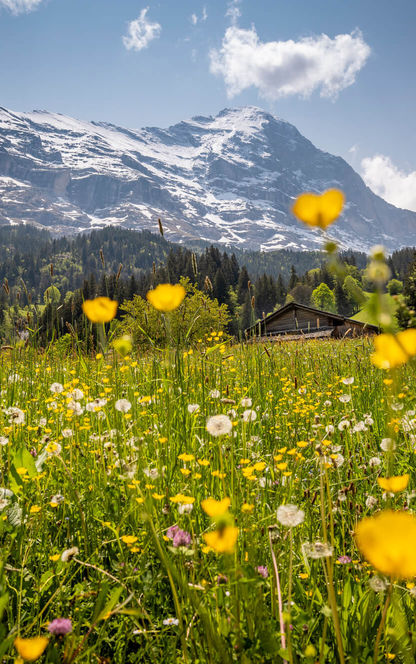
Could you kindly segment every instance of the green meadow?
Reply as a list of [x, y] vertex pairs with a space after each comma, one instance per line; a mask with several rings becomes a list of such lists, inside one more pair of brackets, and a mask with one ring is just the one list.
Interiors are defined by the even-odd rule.
[[[1, 548], [0, 591], [0, 661], [34, 661], [39, 643], [39, 661], [73, 663], [195, 662], [199, 663], [264, 662], [415, 662], [416, 590], [413, 581], [392, 580], [377, 572], [359, 552], [353, 535], [358, 521], [385, 508], [413, 508], [415, 477], [415, 371], [410, 363], [387, 374], [370, 363], [371, 339], [236, 345], [214, 330], [203, 335], [192, 348], [129, 352], [126, 356], [113, 350], [88, 356], [52, 345], [44, 353], [23, 344], [1, 351], [0, 526]], [[382, 490], [377, 477], [410, 474], [409, 487], [397, 493]], [[33, 659], [18, 658], [15, 638], [47, 638], [33, 643]], [[200, 504], [210, 497], [217, 501], [207, 510]]]

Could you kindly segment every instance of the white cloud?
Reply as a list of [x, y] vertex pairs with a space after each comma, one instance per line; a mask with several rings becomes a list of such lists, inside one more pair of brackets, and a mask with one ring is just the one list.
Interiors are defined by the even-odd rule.
[[152, 40], [159, 37], [162, 29], [159, 23], [149, 21], [146, 17], [149, 7], [142, 10], [139, 17], [129, 23], [126, 36], [123, 36], [123, 42], [126, 49], [139, 51], [147, 47]]
[[0, 0], [0, 7], [4, 7], [11, 11], [15, 15], [32, 11], [36, 9], [44, 0]]
[[198, 18], [197, 14], [193, 13], [190, 18], [191, 24], [195, 25], [199, 22], [197, 21], [204, 22], [208, 19], [208, 15], [206, 7], [205, 5], [202, 10], [202, 15]]
[[295, 95], [309, 97], [315, 90], [319, 90], [322, 97], [335, 98], [341, 90], [353, 84], [357, 73], [364, 65], [370, 53], [370, 48], [364, 40], [360, 31], [356, 30], [350, 34], [341, 34], [332, 39], [324, 34], [299, 40], [261, 42], [253, 25], [251, 29], [241, 29], [233, 25], [226, 30], [221, 49], [210, 51], [210, 69], [212, 73], [223, 76], [229, 98], [252, 86], [257, 87], [261, 95], [273, 99]]
[[415, 211], [416, 213], [416, 171], [406, 173], [398, 168], [389, 157], [382, 155], [375, 155], [377, 156], [365, 158], [361, 161], [362, 175], [365, 182], [374, 192], [390, 203], [398, 207]]
[[230, 18], [231, 19], [231, 23], [232, 25], [236, 25], [239, 17], [241, 16], [241, 12], [238, 6], [240, 4], [241, 0], [230, 0], [227, 6], [227, 10], [225, 16]]

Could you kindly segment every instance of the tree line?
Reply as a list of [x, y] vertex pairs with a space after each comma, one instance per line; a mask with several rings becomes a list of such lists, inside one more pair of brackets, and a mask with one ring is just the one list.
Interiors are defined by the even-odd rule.
[[[198, 252], [168, 242], [162, 237], [146, 231], [140, 232], [109, 228], [69, 238], [51, 238], [48, 233], [28, 227], [0, 227], [0, 274], [3, 286], [0, 292], [0, 333], [4, 341], [23, 332], [25, 328], [36, 329], [43, 343], [73, 331], [82, 336], [87, 334], [81, 302], [104, 294], [120, 303], [132, 301], [135, 296], [145, 298], [147, 291], [163, 282], [177, 283], [183, 277], [220, 306], [225, 304], [229, 314], [228, 331], [237, 336], [255, 322], [291, 300], [348, 316], [355, 314], [374, 287], [366, 273], [363, 254], [348, 252], [340, 255], [344, 265], [342, 273], [332, 271], [321, 252], [272, 252], [272, 256], [260, 252], [230, 253], [211, 245]], [[388, 260], [391, 276], [387, 289], [391, 295], [409, 299], [416, 291], [415, 249], [406, 248], [393, 253]], [[264, 270], [259, 272], [255, 264], [262, 259]], [[409, 321], [402, 312], [401, 321], [405, 326]], [[246, 256], [253, 272], [242, 262]], [[285, 268], [279, 262], [279, 254]], [[123, 315], [120, 307], [118, 316]]]

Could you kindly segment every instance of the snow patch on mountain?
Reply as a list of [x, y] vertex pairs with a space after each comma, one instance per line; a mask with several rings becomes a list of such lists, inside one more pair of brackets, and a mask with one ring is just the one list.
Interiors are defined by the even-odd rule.
[[331, 228], [331, 233], [343, 247], [366, 250], [380, 241], [390, 249], [413, 243], [416, 229], [416, 213], [397, 209], [374, 194], [344, 160], [319, 150], [292, 125], [256, 107], [225, 109], [214, 117], [198, 116], [165, 129], [154, 127], [127, 129], [103, 122], [87, 122], [45, 111], [21, 113], [0, 109], [0, 223], [30, 223], [61, 233], [75, 233], [85, 229], [112, 225], [130, 228], [157, 230], [157, 219], [161, 217], [167, 238], [180, 242], [201, 239], [228, 247], [269, 250], [286, 247], [308, 249], [320, 247], [321, 239], [318, 233], [299, 224], [290, 211], [294, 199], [303, 191], [320, 192], [334, 186], [345, 191], [347, 202], [341, 220]]

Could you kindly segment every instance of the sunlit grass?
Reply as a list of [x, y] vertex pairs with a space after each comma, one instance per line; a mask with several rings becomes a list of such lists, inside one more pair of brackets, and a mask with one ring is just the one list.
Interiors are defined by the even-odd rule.
[[[360, 556], [352, 536], [358, 520], [384, 507], [412, 507], [414, 485], [415, 399], [413, 366], [406, 365], [392, 382], [370, 362], [371, 340], [359, 340], [229, 346], [210, 333], [193, 353], [169, 350], [123, 357], [115, 352], [88, 357], [22, 348], [1, 354], [1, 487], [0, 504], [0, 527], [3, 567], [0, 591], [0, 660], [7, 662], [15, 660], [14, 639], [41, 635], [50, 637], [43, 661], [86, 662], [224, 662], [340, 662], [332, 606], [338, 604], [339, 632], [347, 662], [371, 662], [387, 584]], [[391, 608], [390, 627], [380, 647], [380, 657], [414, 662], [414, 596], [412, 584], [396, 581]], [[385, 496], [376, 478], [409, 473], [407, 490]], [[304, 521], [289, 529], [277, 517], [278, 506], [291, 503], [304, 512]], [[222, 414], [231, 420], [231, 431], [212, 435], [207, 419]], [[62, 637], [47, 630], [55, 618], [70, 618], [73, 630]], [[223, 555], [214, 550], [228, 528], [238, 528], [237, 543], [227, 539]], [[202, 500], [230, 498], [224, 510], [203, 511]], [[396, 444], [394, 456], [382, 441], [394, 435]], [[316, 544], [328, 547], [323, 556]]]

